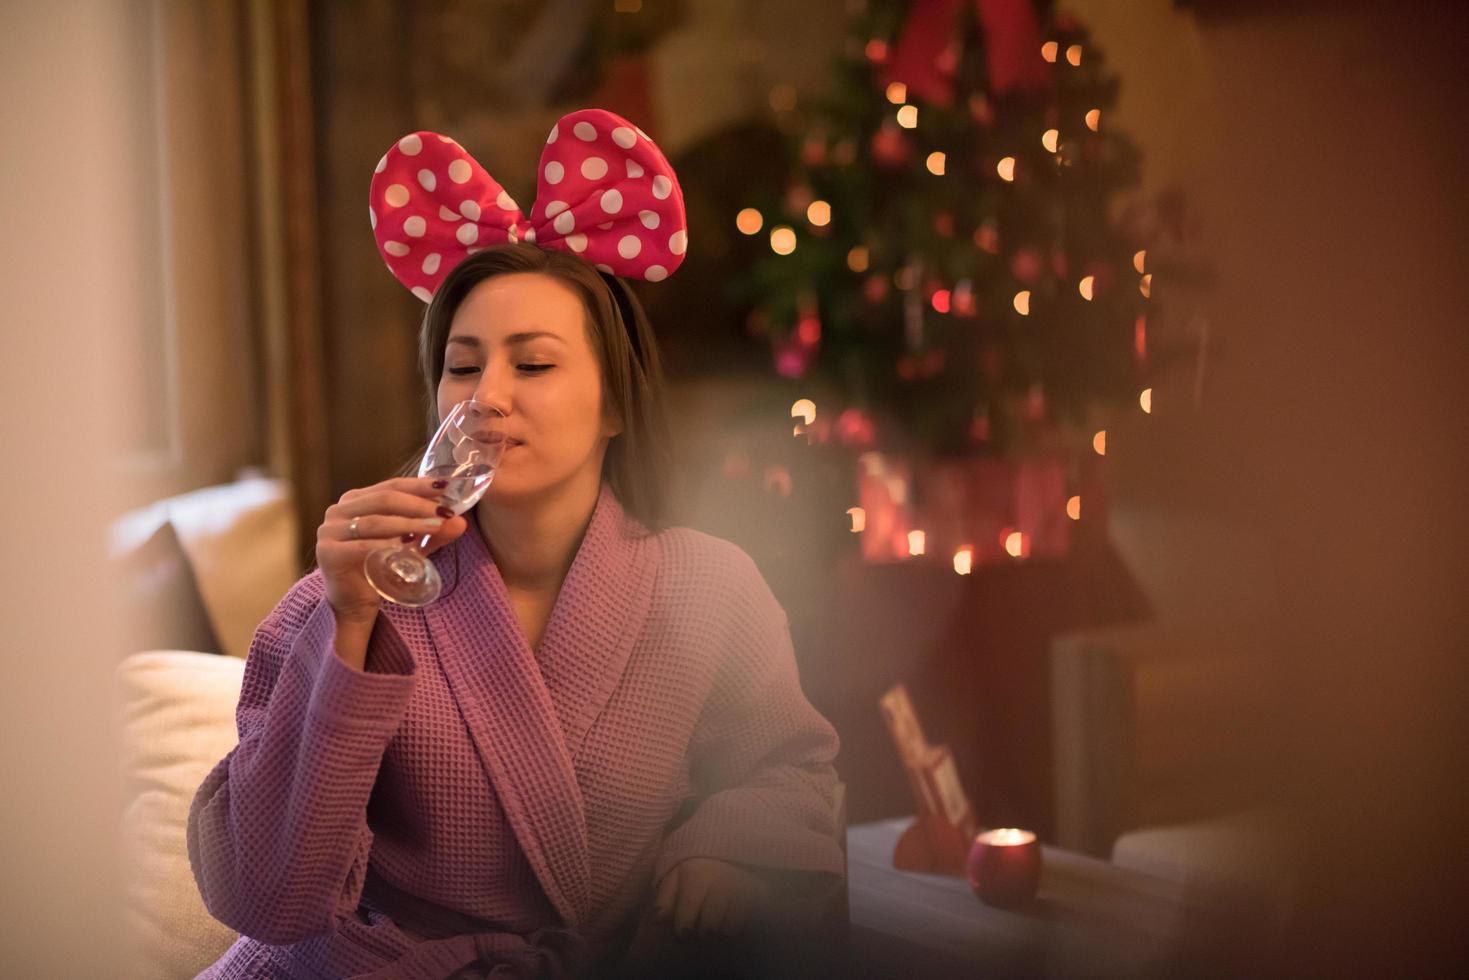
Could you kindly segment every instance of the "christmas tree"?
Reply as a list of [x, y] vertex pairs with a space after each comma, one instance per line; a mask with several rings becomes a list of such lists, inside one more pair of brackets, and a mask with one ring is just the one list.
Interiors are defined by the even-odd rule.
[[1158, 359], [1146, 348], [1149, 278], [1140, 244], [1119, 231], [1112, 217], [1121, 192], [1138, 182], [1138, 155], [1132, 143], [1107, 122], [1119, 86], [1081, 23], [1028, 0], [851, 0], [848, 38], [829, 93], [811, 105], [797, 105], [791, 89], [773, 97], [789, 146], [789, 175], [783, 195], [751, 199], [735, 218], [742, 233], [768, 236], [770, 248], [736, 284], [737, 299], [752, 308], [751, 330], [768, 339], [779, 374], [819, 381], [845, 403], [835, 433], [841, 441], [935, 454], [1022, 454], [1045, 448], [1090, 451], [1093, 435], [1112, 411], [1136, 401]]

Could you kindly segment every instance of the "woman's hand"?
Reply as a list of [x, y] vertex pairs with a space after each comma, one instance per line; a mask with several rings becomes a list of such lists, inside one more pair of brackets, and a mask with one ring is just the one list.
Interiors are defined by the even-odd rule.
[[657, 921], [672, 918], [673, 927], [680, 938], [697, 929], [699, 936], [708, 936], [717, 932], [726, 935], [734, 935], [742, 931], [757, 908], [769, 900], [769, 887], [764, 879], [734, 864], [716, 859], [692, 857], [679, 862], [667, 873], [659, 885], [655, 908]]
[[[317, 532], [316, 558], [325, 580], [327, 598], [340, 622], [368, 625], [374, 622], [382, 600], [367, 580], [363, 570], [365, 558], [371, 552], [396, 541], [411, 540], [433, 532], [433, 536], [425, 550], [430, 553], [458, 538], [468, 527], [464, 516], [445, 517], [446, 512], [439, 513], [437, 502], [443, 490], [432, 477], [405, 477], [386, 480], [368, 487], [348, 490], [337, 503], [328, 508]], [[351, 534], [351, 520], [357, 518], [357, 537]]]

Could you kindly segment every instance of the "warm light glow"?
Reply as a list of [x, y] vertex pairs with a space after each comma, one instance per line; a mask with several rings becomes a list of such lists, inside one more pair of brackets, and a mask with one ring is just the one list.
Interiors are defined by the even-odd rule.
[[918, 117], [918, 110], [916, 106], [912, 105], [903, 105], [898, 110], [896, 116], [898, 124], [904, 128], [911, 129], [916, 128]]
[[778, 112], [789, 112], [795, 108], [797, 101], [797, 94], [795, 88], [789, 84], [783, 83], [773, 86], [770, 92], [769, 99], [771, 107]]
[[937, 151], [930, 154], [927, 158], [927, 167], [929, 171], [935, 175], [943, 176], [945, 172], [946, 155], [942, 152]]
[[972, 547], [966, 546], [959, 549], [955, 554], [953, 558], [953, 566], [956, 573], [962, 575], [968, 575], [972, 572], [973, 552]]
[[1054, 41], [1048, 41], [1043, 44], [1041, 51], [1043, 59], [1048, 62], [1053, 63], [1057, 60], [1058, 54], [1058, 42]]
[[1014, 156], [1006, 156], [999, 161], [997, 165], [997, 171], [1002, 180], [1013, 182], [1016, 162]]
[[853, 507], [846, 510], [851, 519], [851, 533], [862, 533], [865, 529], [865, 522], [866, 518], [865, 509], [861, 507]]
[[1145, 271], [1146, 250], [1139, 250], [1134, 254], [1133, 259], [1134, 268], [1141, 276]]
[[866, 246], [855, 246], [847, 253], [847, 263], [850, 270], [857, 273], [865, 272], [869, 266], [869, 252]]
[[869, 41], [865, 47], [865, 52], [870, 61], [879, 62], [885, 61], [888, 55], [888, 46], [886, 42], [880, 39], [874, 39]]
[[1095, 434], [1092, 442], [1093, 448], [1097, 454], [1105, 456], [1106, 452], [1106, 430], [1101, 430]]
[[931, 299], [931, 303], [935, 311], [942, 314], [950, 313], [951, 295], [949, 290], [936, 290]]
[[800, 399], [793, 404], [791, 408], [790, 414], [792, 418], [802, 418], [805, 425], [810, 425], [814, 420], [816, 413], [816, 408], [813, 401], [809, 399]]
[[1066, 53], [1066, 60], [1073, 66], [1080, 66], [1082, 58], [1082, 46], [1074, 44], [1067, 48]]
[[1053, 128], [1045, 131], [1042, 137], [1042, 143], [1045, 149], [1053, 153], [1057, 151], [1059, 136], [1059, 131]]
[[1073, 495], [1068, 500], [1066, 506], [1066, 512], [1068, 517], [1074, 521], [1079, 520], [1081, 515], [1081, 497], [1078, 495]]
[[1152, 276], [1150, 273], [1142, 275], [1139, 285], [1140, 294], [1145, 298], [1150, 298]]
[[891, 82], [886, 89], [886, 97], [892, 104], [901, 105], [907, 101], [907, 88], [905, 84], [901, 82]]
[[790, 255], [796, 247], [796, 238], [794, 230], [786, 226], [777, 226], [770, 232], [770, 241], [771, 247], [778, 255]]
[[1139, 402], [1142, 409], [1146, 414], [1151, 414], [1152, 408], [1152, 388], [1147, 388], [1140, 393]]
[[976, 839], [983, 844], [994, 846], [1015, 846], [1032, 844], [1036, 839], [1036, 835], [1032, 832], [1014, 828], [1000, 828], [978, 834]]
[[759, 232], [763, 224], [763, 217], [756, 208], [745, 208], [738, 213], [736, 221], [737, 227], [741, 232], [747, 235], [753, 235]]
[[922, 556], [925, 552], [925, 533], [921, 530], [914, 530], [909, 532], [907, 536], [909, 552], [910, 556]]
[[1007, 553], [1013, 557], [1019, 558], [1023, 556], [1025, 542], [1023, 532], [1015, 531], [1008, 534], [1005, 539], [1005, 549]]
[[1085, 122], [1087, 126], [1091, 131], [1095, 132], [1099, 131], [1099, 126], [1101, 111], [1100, 109], [1092, 109], [1087, 112], [1085, 116]]
[[807, 207], [807, 217], [811, 224], [818, 227], [828, 225], [831, 219], [831, 211], [829, 203], [821, 200], [815, 200]]
[[1029, 315], [1030, 309], [1030, 291], [1020, 291], [1014, 297], [1013, 304], [1016, 311], [1021, 315]]
[[1093, 295], [1095, 276], [1088, 275], [1081, 280], [1078, 287], [1080, 294], [1084, 299], [1089, 301], [1093, 299]]

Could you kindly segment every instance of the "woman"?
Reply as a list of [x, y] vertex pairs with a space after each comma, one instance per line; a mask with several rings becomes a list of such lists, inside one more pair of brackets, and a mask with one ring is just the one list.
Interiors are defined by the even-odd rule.
[[[584, 256], [629, 237], [615, 216], [603, 235], [577, 242], [556, 215], [608, 204], [597, 166], [580, 168], [587, 185], [560, 189], [572, 202], [535, 222], [505, 208], [503, 243], [483, 247], [485, 220], [472, 236], [451, 221], [406, 256], [384, 244], [444, 203], [442, 196], [390, 192], [403, 166], [444, 173], [454, 182], [462, 149], [417, 133], [391, 150], [373, 183], [374, 224], [388, 264], [410, 288], [431, 295], [419, 343], [434, 425], [457, 402], [473, 397], [501, 409], [512, 441], [489, 491], [466, 517], [436, 511], [437, 489], [428, 478], [399, 477], [347, 493], [327, 510], [317, 534], [317, 568], [299, 581], [255, 633], [237, 711], [240, 742], [201, 784], [187, 824], [190, 860], [209, 912], [243, 935], [202, 977], [321, 977], [578, 976], [599, 974], [620, 957], [647, 903], [682, 933], [736, 934], [768, 910], [776, 874], [842, 875], [833, 804], [837, 734], [801, 694], [785, 615], [750, 558], [732, 543], [661, 521], [666, 454], [657, 347], [635, 298], [610, 271], [597, 272]], [[361, 572], [367, 552], [428, 528], [445, 595], [422, 609], [381, 603]], [[638, 179], [672, 173], [645, 135], [624, 147], [629, 124], [601, 110], [581, 110], [557, 125], [595, 147], [631, 149], [617, 176], [628, 203], [649, 192], [682, 232], [682, 199]], [[450, 237], [465, 248], [424, 284], [427, 247], [451, 253]], [[485, 174], [478, 198], [506, 200]], [[645, 208], [630, 219], [650, 228]]]

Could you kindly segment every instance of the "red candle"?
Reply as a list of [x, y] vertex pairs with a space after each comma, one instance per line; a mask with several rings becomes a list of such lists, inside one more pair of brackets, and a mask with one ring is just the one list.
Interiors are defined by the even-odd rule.
[[1030, 902], [1037, 893], [1042, 862], [1041, 848], [1033, 832], [1013, 828], [1000, 828], [978, 834], [971, 845], [967, 866], [969, 883], [976, 894], [987, 904], [1002, 908], [1014, 908]]

